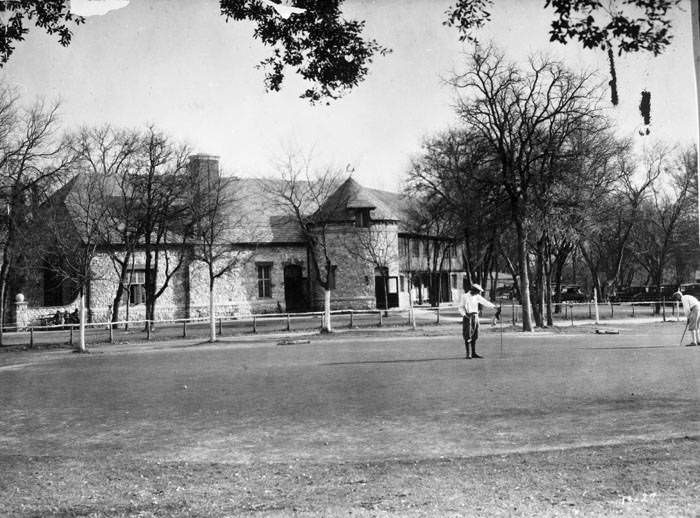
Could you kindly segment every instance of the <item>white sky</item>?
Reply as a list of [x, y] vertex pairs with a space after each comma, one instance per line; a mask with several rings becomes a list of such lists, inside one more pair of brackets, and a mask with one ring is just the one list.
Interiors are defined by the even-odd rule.
[[[4, 80], [19, 87], [28, 102], [36, 97], [61, 100], [65, 128], [105, 123], [136, 128], [152, 123], [201, 152], [220, 155], [225, 171], [247, 177], [269, 173], [272, 160], [290, 145], [313, 150], [318, 164], [353, 165], [355, 179], [369, 187], [398, 190], [412, 154], [418, 153], [423, 138], [456, 123], [450, 105], [454, 93], [440, 80], [462, 63], [464, 47], [458, 40], [457, 30], [441, 25], [450, 0], [346, 0], [345, 15], [367, 20], [366, 35], [393, 49], [392, 54], [374, 59], [368, 79], [346, 97], [329, 105], [312, 106], [298, 97], [303, 85], [290, 74], [281, 93], [264, 93], [263, 73], [254, 67], [268, 52], [252, 36], [252, 26], [237, 22], [225, 23], [216, 0], [132, 0], [127, 7], [92, 18], [75, 30], [73, 43], [65, 49], [39, 30], [33, 30], [0, 73]], [[621, 134], [634, 134], [641, 123], [638, 107], [642, 88], [652, 92], [652, 129], [654, 136], [671, 142], [692, 143], [697, 133], [689, 1], [674, 15], [674, 44], [661, 57], [623, 56], [616, 63], [621, 104], [610, 112], [619, 122]], [[532, 52], [544, 52], [566, 61], [572, 67], [600, 68], [602, 80], [608, 80], [606, 55], [599, 51], [583, 51], [575, 42], [565, 46], [547, 41], [551, 12], [543, 10], [544, 0], [496, 0], [491, 23], [478, 34], [482, 42], [491, 39], [513, 59], [522, 59]]]

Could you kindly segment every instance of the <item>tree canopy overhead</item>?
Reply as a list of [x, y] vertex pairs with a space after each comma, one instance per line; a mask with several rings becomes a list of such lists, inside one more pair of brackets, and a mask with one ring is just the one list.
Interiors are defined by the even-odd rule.
[[[265, 86], [270, 91], [279, 91], [289, 70], [309, 83], [300, 96], [314, 103], [338, 99], [358, 85], [365, 78], [374, 57], [391, 51], [364, 35], [365, 22], [361, 20], [345, 20], [341, 8], [344, 0], [220, 0], [221, 14], [229, 20], [254, 22], [253, 36], [271, 49], [271, 55], [258, 64], [265, 72]], [[613, 104], [616, 104], [615, 77], [612, 59], [613, 48], [619, 53], [645, 51], [658, 55], [667, 47], [672, 38], [669, 14], [682, 0], [545, 0], [543, 8], [554, 10], [549, 39], [566, 44], [575, 39], [585, 48], [602, 48], [608, 52], [612, 75]], [[32, 23], [49, 34], [58, 36], [59, 44], [70, 45], [73, 26], [84, 22], [84, 18], [72, 12], [69, 0], [5, 0], [0, 3], [0, 67], [9, 60], [17, 43], [23, 40]], [[444, 24], [456, 28], [462, 41], [475, 39], [473, 32], [488, 23], [494, 0], [456, 0], [446, 12]]]
[[[681, 0], [614, 0], [607, 2], [599, 0], [545, 0], [545, 8], [552, 8], [554, 12], [550, 32], [550, 40], [565, 44], [574, 39], [579, 41], [584, 48], [601, 48], [605, 50], [616, 45], [619, 53], [627, 52], [648, 51], [656, 55], [660, 54], [672, 40], [669, 12], [679, 4]], [[495, 0], [458, 0], [446, 12], [448, 18], [445, 23], [458, 29], [461, 40], [476, 40], [473, 31], [482, 27], [490, 18], [490, 8]]]
[[227, 19], [254, 21], [255, 25], [254, 37], [273, 49], [272, 54], [258, 65], [266, 71], [265, 84], [268, 90], [279, 91], [285, 76], [285, 68], [292, 68], [301, 77], [312, 84], [300, 96], [314, 102], [324, 99], [337, 99], [357, 85], [367, 74], [369, 64], [375, 54], [385, 55], [389, 51], [374, 40], [363, 39], [364, 21], [344, 19], [340, 8], [344, 0], [296, 0], [294, 13], [282, 14], [267, 0], [220, 0], [221, 10]]
[[15, 50], [15, 44], [24, 40], [25, 36], [29, 31], [29, 27], [32, 23], [36, 26], [45, 30], [47, 34], [52, 35], [56, 34], [61, 45], [66, 46], [70, 44], [72, 35], [71, 25], [84, 23], [84, 18], [71, 13], [70, 9], [69, 0], [4, 0], [0, 5], [0, 66], [6, 63]]

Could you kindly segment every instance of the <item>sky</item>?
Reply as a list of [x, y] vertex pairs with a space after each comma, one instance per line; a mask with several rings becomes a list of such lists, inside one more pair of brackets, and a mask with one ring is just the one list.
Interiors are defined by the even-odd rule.
[[[17, 87], [27, 104], [35, 99], [60, 100], [63, 126], [68, 130], [109, 123], [116, 127], [141, 128], [150, 123], [202, 153], [220, 155], [224, 172], [249, 177], [274, 174], [273, 162], [292, 148], [311, 155], [319, 168], [328, 165], [354, 170], [353, 177], [367, 187], [400, 191], [412, 157], [418, 155], [423, 139], [460, 123], [452, 112], [455, 93], [444, 80], [463, 66], [468, 45], [459, 42], [456, 30], [442, 25], [450, 0], [345, 0], [344, 16], [366, 20], [366, 36], [393, 50], [392, 54], [376, 58], [365, 81], [340, 101], [313, 106], [298, 97], [305, 85], [290, 73], [280, 93], [265, 93], [262, 71], [254, 67], [269, 51], [252, 37], [252, 24], [224, 20], [215, 0], [132, 0], [126, 7], [93, 17], [75, 29], [72, 44], [65, 48], [40, 30], [32, 30], [0, 72], [3, 81]], [[673, 16], [674, 43], [659, 57], [638, 54], [621, 56], [616, 63], [621, 104], [609, 110], [621, 135], [632, 135], [642, 147], [657, 138], [669, 143], [691, 144], [698, 135], [689, 0], [684, 0]], [[538, 52], [562, 60], [574, 69], [600, 70], [600, 79], [607, 82], [607, 58], [602, 51], [583, 50], [577, 43], [550, 43], [548, 33], [551, 11], [543, 9], [544, 0], [495, 0], [490, 23], [476, 34], [482, 42], [492, 41], [516, 62]], [[637, 132], [642, 123], [638, 108], [642, 89], [652, 93], [652, 136], [640, 137]]]

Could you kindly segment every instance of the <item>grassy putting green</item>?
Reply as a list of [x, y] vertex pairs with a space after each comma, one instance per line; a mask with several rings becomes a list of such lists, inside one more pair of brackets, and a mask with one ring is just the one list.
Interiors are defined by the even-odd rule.
[[413, 336], [409, 333], [346, 334], [288, 346], [262, 341], [245, 348], [226, 343], [213, 346], [163, 346], [116, 350], [107, 346], [88, 355], [15, 353], [13, 368], [0, 368], [0, 514], [35, 516], [143, 516], [341, 514], [525, 514], [644, 514], [691, 515], [698, 510], [699, 350], [677, 346], [682, 324], [621, 328], [621, 335], [595, 335], [591, 329], [577, 329], [570, 333], [505, 334], [502, 355], [499, 332], [486, 328], [479, 348], [484, 360], [462, 360], [463, 348], [457, 336]]

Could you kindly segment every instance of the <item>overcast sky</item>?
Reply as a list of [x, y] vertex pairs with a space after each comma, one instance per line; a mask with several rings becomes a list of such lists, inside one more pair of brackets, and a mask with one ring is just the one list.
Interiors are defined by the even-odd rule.
[[[319, 165], [330, 162], [341, 167], [351, 163], [356, 180], [370, 187], [398, 190], [412, 155], [418, 153], [423, 138], [457, 123], [450, 107], [454, 94], [441, 80], [462, 64], [464, 48], [455, 30], [441, 25], [450, 0], [346, 0], [345, 15], [367, 20], [366, 34], [394, 51], [386, 57], [376, 57], [367, 79], [345, 98], [328, 106], [312, 106], [298, 97], [304, 86], [290, 75], [281, 93], [264, 93], [263, 73], [254, 67], [268, 52], [253, 38], [251, 25], [223, 20], [216, 0], [132, 0], [128, 6], [88, 20], [76, 29], [72, 45], [63, 49], [50, 37], [34, 29], [0, 73], [6, 82], [17, 86], [28, 101], [36, 97], [61, 100], [65, 128], [107, 123], [117, 126], [141, 127], [150, 122], [201, 152], [220, 155], [225, 171], [244, 176], [268, 175], [272, 159], [291, 146], [312, 149]], [[616, 61], [621, 104], [611, 111], [623, 134], [638, 136], [640, 92], [645, 88], [652, 93], [652, 135], [671, 142], [692, 143], [697, 133], [689, 1], [674, 16], [674, 43], [661, 57], [624, 56]], [[549, 11], [543, 9], [544, 0], [496, 0], [492, 20], [478, 35], [482, 41], [494, 40], [512, 59], [523, 59], [531, 52], [545, 52], [568, 63], [572, 68], [600, 68], [602, 79], [607, 80], [607, 60], [601, 51], [584, 51], [575, 43], [564, 46], [548, 42]]]

